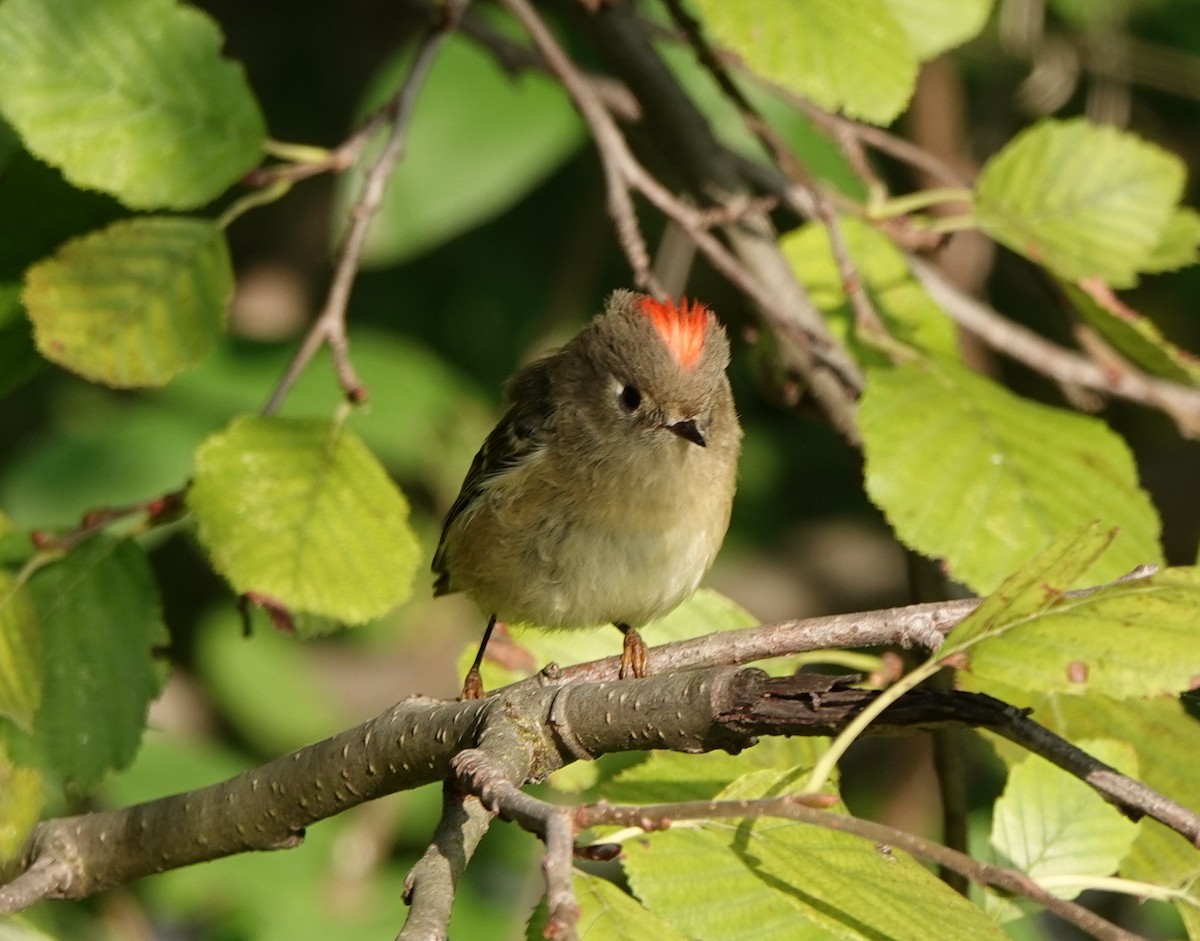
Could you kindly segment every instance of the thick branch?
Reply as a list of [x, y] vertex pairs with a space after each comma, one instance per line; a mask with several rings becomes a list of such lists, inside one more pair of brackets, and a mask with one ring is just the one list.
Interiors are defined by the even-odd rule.
[[[485, 700], [448, 703], [419, 699], [402, 702], [370, 722], [217, 785], [124, 809], [46, 821], [36, 827], [23, 856], [26, 872], [0, 891], [0, 912], [16, 911], [41, 898], [77, 898], [157, 872], [246, 851], [288, 848], [299, 843], [307, 826], [364, 801], [447, 777], [454, 756], [471, 748], [489, 747], [512, 780], [535, 781], [576, 760], [619, 751], [662, 749], [689, 752], [742, 749], [758, 734], [831, 734], [846, 725], [877, 693], [847, 688], [825, 676], [772, 679], [750, 668], [715, 668], [633, 680], [515, 688]], [[943, 690], [917, 690], [883, 713], [873, 732], [951, 723], [985, 726], [1010, 737], [1084, 779], [1130, 816], [1151, 815], [1200, 846], [1200, 816], [1090, 758], [1011, 708], [988, 698]], [[508, 752], [490, 745], [514, 735], [520, 747]]]

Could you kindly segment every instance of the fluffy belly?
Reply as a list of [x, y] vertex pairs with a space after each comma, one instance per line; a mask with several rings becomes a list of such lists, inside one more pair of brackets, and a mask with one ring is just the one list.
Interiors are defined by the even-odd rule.
[[[469, 589], [483, 608], [510, 622], [562, 628], [595, 626], [618, 621], [638, 626], [670, 611], [694, 591], [711, 564], [720, 541], [706, 522], [691, 520], [691, 525], [615, 533], [578, 522], [556, 521], [536, 539], [527, 536], [513, 545], [492, 547], [493, 564], [476, 571]], [[517, 577], [504, 581], [504, 572], [519, 564]]]

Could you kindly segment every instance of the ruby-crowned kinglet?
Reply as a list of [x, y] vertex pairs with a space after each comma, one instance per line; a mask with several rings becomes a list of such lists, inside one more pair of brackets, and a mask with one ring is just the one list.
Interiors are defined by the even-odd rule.
[[644, 675], [646, 650], [635, 628], [670, 611], [693, 593], [716, 556], [728, 527], [741, 435], [726, 371], [730, 344], [716, 317], [700, 303], [678, 305], [626, 291], [615, 291], [603, 311], [565, 346], [519, 371], [505, 386], [509, 408], [477, 453], [447, 518], [433, 563], [436, 596], [461, 590], [472, 597], [491, 621], [463, 690], [464, 698], [483, 694], [477, 668], [496, 620], [550, 628], [581, 628], [614, 623], [626, 634], [620, 675]]

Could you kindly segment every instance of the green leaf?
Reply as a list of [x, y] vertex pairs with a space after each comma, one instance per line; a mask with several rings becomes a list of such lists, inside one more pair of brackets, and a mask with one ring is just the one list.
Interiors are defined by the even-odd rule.
[[[936, 355], [959, 359], [957, 329], [945, 312], [932, 300], [913, 276], [905, 258], [890, 240], [873, 226], [852, 217], [839, 217], [838, 223], [849, 256], [876, 310], [890, 334], [898, 341]], [[858, 356], [866, 361], [887, 362], [881, 353], [856, 338], [854, 311], [847, 297], [841, 273], [833, 253], [827, 228], [815, 222], [791, 231], [780, 239], [780, 248], [815, 303], [828, 317], [835, 332], [853, 345]]]
[[1069, 283], [1061, 284], [1075, 309], [1100, 337], [1131, 362], [1150, 373], [1181, 383], [1200, 387], [1200, 359], [1168, 341], [1151, 321], [1126, 305], [1105, 285], [1088, 282], [1077, 286]]
[[879, 124], [887, 124], [903, 111], [915, 87], [917, 64], [906, 33], [883, 0], [743, 0], [735, 4], [724, 0], [692, 0], [714, 42], [736, 53], [754, 73], [808, 98], [823, 108], [843, 110], [847, 115]]
[[1066, 121], [1044, 121], [1021, 133], [983, 167], [976, 185], [976, 221], [990, 236], [1071, 281], [1096, 276], [1119, 288], [1136, 283], [1137, 273], [1148, 266], [1174, 214], [1184, 185], [1185, 170], [1179, 158], [1133, 135], [1081, 119]]
[[[561, 89], [547, 77], [528, 71], [516, 77], [503, 72], [494, 57], [469, 40], [453, 34], [442, 46], [412, 118], [405, 156], [389, 182], [382, 207], [369, 232], [363, 259], [368, 266], [390, 265], [415, 256], [501, 213], [540, 183], [578, 147], [583, 138], [583, 126]], [[368, 94], [366, 112], [375, 109], [394, 93], [408, 72], [409, 59], [406, 54], [388, 63]], [[362, 172], [350, 172], [339, 180], [338, 199], [342, 217], [362, 187]], [[377, 150], [383, 143], [382, 134], [372, 146]], [[370, 151], [360, 164], [370, 162]]]
[[886, 0], [889, 10], [904, 29], [918, 57], [922, 60], [930, 59], [977, 36], [983, 29], [991, 12], [994, 0]]
[[[1011, 768], [1004, 791], [995, 806], [990, 842], [1006, 863], [1040, 880], [1046, 877], [1081, 876], [1107, 876], [1115, 874], [1139, 832], [1138, 824], [1124, 817], [1085, 782], [1065, 772], [1039, 756], [1031, 755]], [[1104, 739], [1080, 741], [1079, 748], [1136, 779], [1137, 755], [1129, 743]], [[1077, 887], [1050, 887], [1050, 893], [1062, 898], [1074, 898], [1081, 890]]]
[[53, 257], [28, 269], [23, 299], [33, 322], [37, 346], [44, 356], [90, 379], [117, 387], [161, 386], [182, 371], [196, 364], [211, 348], [224, 327], [226, 305], [233, 291], [233, 275], [223, 232], [209, 221], [175, 217], [142, 217], [124, 220], [66, 243]]
[[1120, 530], [1113, 547], [1090, 573], [1095, 582], [1111, 580], [1142, 564], [1160, 564], [1159, 521], [1149, 498], [1138, 486], [1136, 469], [1126, 444], [1101, 421], [1031, 402], [954, 363], [916, 360], [899, 367], [870, 370], [859, 416], [866, 458], [866, 484], [870, 497], [885, 513], [901, 541], [919, 552], [945, 561], [951, 575], [978, 593], [987, 593], [1053, 539], [1096, 519]]
[[41, 623], [45, 682], [35, 731], [50, 771], [85, 791], [96, 784], [106, 771], [126, 766], [135, 754], [142, 735], [148, 706], [161, 688], [163, 672], [156, 664], [152, 652], [169, 641], [162, 622], [156, 586], [143, 550], [133, 541], [96, 536], [57, 561], [34, 572], [27, 584]]
[[0, 7], [0, 112], [12, 123], [31, 152], [57, 168], [76, 186], [112, 193], [130, 208], [193, 208], [209, 202], [260, 160], [266, 128], [240, 67], [220, 57], [221, 34], [206, 14], [171, 0], [6, 0]]
[[[44, 803], [43, 775], [36, 769], [22, 766], [11, 761], [6, 750], [0, 742], [0, 864], [14, 859], [20, 852], [29, 833], [38, 820]], [[0, 929], [9, 922], [0, 920]], [[0, 932], [0, 941], [5, 938]]]
[[1017, 626], [1036, 617], [1060, 603], [1067, 588], [1078, 581], [1095, 563], [1111, 545], [1116, 533], [1104, 530], [1098, 523], [1091, 523], [1080, 530], [1057, 539], [1009, 577], [992, 593], [947, 637], [936, 653], [937, 658], [948, 657], [1003, 635]]
[[[904, 854], [851, 835], [785, 820], [765, 818], [757, 820], [718, 820], [692, 828], [650, 833], [624, 844], [625, 869], [632, 887], [645, 906], [688, 936], [721, 941], [806, 941], [810, 939], [908, 939], [928, 941], [931, 925], [937, 925], [936, 937], [998, 940], [1004, 937], [979, 909], [955, 893], [922, 866]], [[737, 800], [777, 793], [780, 774], [756, 771], [722, 795]]]
[[12, 720], [25, 731], [32, 731], [34, 717], [41, 702], [43, 681], [40, 628], [35, 610], [24, 585], [9, 572], [0, 570], [0, 714]]
[[[1114, 584], [1081, 597], [1059, 597], [1038, 617], [1025, 623], [1011, 622], [1012, 629], [979, 645], [971, 652], [968, 669], [982, 681], [997, 680], [1028, 691], [1077, 693], [1098, 692], [1118, 699], [1171, 695], [1191, 687], [1200, 675], [1200, 631], [1195, 612], [1200, 609], [1200, 568], [1172, 568], [1147, 577]], [[949, 640], [957, 640], [957, 629]]]
[[196, 475], [187, 500], [198, 522], [198, 535], [217, 569], [239, 593], [260, 595], [291, 610], [358, 624], [381, 615], [407, 598], [421, 551], [408, 523], [408, 503], [361, 440], [342, 425], [317, 420], [241, 418], [202, 444], [196, 454]]
[[[576, 871], [573, 876], [573, 886], [579, 907], [577, 931], [578, 938], [594, 938], [606, 941], [686, 941], [685, 937], [611, 882], [585, 872]], [[538, 941], [546, 937], [547, 910], [544, 898], [527, 926], [526, 937], [530, 941]]]
[[696, 754], [653, 751], [646, 760], [619, 772], [603, 785], [601, 796], [611, 803], [661, 803], [711, 799], [737, 779], [753, 771], [772, 770], [783, 772], [792, 769], [810, 770], [828, 746], [828, 739], [823, 737], [793, 737], [769, 736], [735, 755], [718, 751]]
[[[481, 672], [486, 689], [496, 689], [531, 676], [549, 663], [566, 666], [612, 656], [621, 653], [622, 639], [616, 628], [573, 630], [546, 630], [519, 626], [511, 631], [508, 642], [518, 650], [506, 663], [517, 662], [520, 666], [506, 666], [489, 659], [484, 662]], [[644, 641], [650, 646], [700, 636], [722, 630], [729, 630], [756, 625], [760, 621], [734, 602], [713, 590], [702, 588], [671, 612], [639, 629]], [[459, 667], [464, 674], [473, 658], [477, 645], [473, 640], [460, 656]], [[498, 634], [491, 643], [501, 640]]]
[[1148, 273], [1170, 272], [1200, 262], [1200, 213], [1190, 207], [1180, 206], [1170, 217], [1154, 250], [1141, 269]]

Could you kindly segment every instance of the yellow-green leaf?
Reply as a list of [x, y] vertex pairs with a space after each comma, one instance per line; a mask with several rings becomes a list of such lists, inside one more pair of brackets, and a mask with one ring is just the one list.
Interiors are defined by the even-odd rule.
[[208, 438], [196, 452], [196, 472], [187, 502], [197, 518], [199, 537], [216, 567], [239, 593], [251, 594], [290, 610], [358, 624], [383, 614], [408, 596], [420, 551], [408, 521], [408, 503], [370, 451], [346, 426], [322, 420], [238, 418], [224, 431]]
[[859, 416], [866, 458], [866, 486], [871, 499], [884, 511], [901, 541], [921, 553], [944, 561], [951, 575], [980, 593], [986, 593], [1053, 540], [1095, 520], [1120, 530], [1114, 544], [1089, 575], [1096, 583], [1111, 580], [1142, 564], [1160, 564], [1159, 521], [1154, 507], [1138, 483], [1136, 467], [1126, 444], [1100, 420], [1031, 402], [951, 361], [916, 360], [900, 366], [870, 370]]
[[40, 627], [34, 607], [23, 584], [14, 575], [0, 569], [0, 715], [6, 716], [27, 731], [31, 730], [34, 716], [40, 704], [43, 680]]
[[1041, 122], [1020, 134], [984, 165], [976, 185], [976, 220], [984, 232], [1069, 281], [1096, 276], [1118, 288], [1136, 283], [1138, 272], [1153, 266], [1155, 253], [1176, 211], [1186, 174], [1181, 159], [1127, 132], [1079, 119]]
[[0, 112], [14, 126], [31, 152], [58, 169], [76, 186], [111, 193], [132, 209], [193, 208], [209, 202], [260, 160], [265, 133], [264, 121], [240, 67], [220, 57], [220, 30], [205, 13], [173, 0], [4, 0], [0, 14]]
[[33, 325], [38, 349], [47, 358], [92, 380], [118, 387], [162, 386], [180, 372], [198, 363], [223, 331], [227, 304], [233, 289], [232, 269], [223, 232], [208, 220], [177, 217], [140, 217], [121, 221], [66, 243], [54, 256], [28, 269], [23, 298]]
[[915, 86], [917, 61], [905, 32], [883, 0], [693, 0], [712, 40], [740, 56], [751, 71], [829, 109], [840, 109], [850, 116], [885, 125], [903, 111]]

